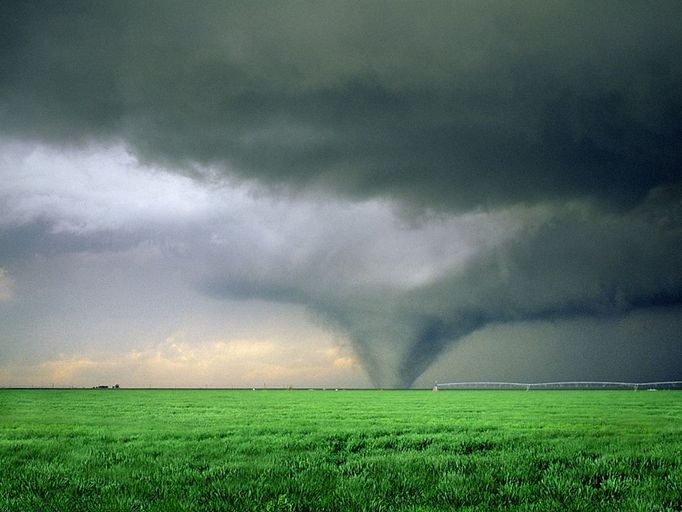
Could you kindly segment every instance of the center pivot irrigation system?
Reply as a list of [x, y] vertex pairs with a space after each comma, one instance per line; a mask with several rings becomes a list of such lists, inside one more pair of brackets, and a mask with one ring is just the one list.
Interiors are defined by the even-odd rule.
[[574, 390], [581, 389], [610, 389], [614, 390], [618, 389], [641, 390], [678, 390], [682, 389], [682, 381], [641, 382], [639, 383], [623, 382], [601, 381], [566, 381], [562, 382], [521, 383], [511, 382], [467, 382], [435, 383], [433, 391], [445, 390], [468, 389], [503, 389], [532, 390], [543, 389], [547, 390], [562, 389]]

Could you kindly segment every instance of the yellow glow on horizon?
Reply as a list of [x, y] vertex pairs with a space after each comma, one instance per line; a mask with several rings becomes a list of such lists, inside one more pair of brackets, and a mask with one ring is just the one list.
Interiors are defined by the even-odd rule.
[[124, 387], [249, 387], [266, 385], [271, 386], [342, 386], [346, 383], [366, 380], [364, 371], [355, 358], [331, 340], [325, 340], [304, 348], [273, 339], [224, 339], [196, 342], [188, 341], [186, 333], [179, 331], [158, 343], [133, 349], [121, 354], [104, 353], [71, 355], [67, 354], [34, 365], [19, 367], [0, 367], [0, 385], [18, 386], [27, 385], [50, 386], [90, 386], [119, 383]]

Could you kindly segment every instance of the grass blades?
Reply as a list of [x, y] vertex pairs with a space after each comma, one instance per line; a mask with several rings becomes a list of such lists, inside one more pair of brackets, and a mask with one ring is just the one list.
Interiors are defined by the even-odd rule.
[[455, 391], [434, 393], [427, 391], [363, 391], [81, 390], [0, 390], [0, 511], [166, 511], [170, 510], [215, 511], [308, 511], [365, 510], [369, 511], [502, 510], [618, 510], [669, 511], [682, 510], [682, 393], [668, 390], [655, 393], [616, 391]]

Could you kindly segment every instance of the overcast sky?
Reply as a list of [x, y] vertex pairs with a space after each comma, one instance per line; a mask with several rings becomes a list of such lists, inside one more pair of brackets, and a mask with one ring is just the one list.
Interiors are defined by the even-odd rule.
[[682, 3], [670, 2], [386, 2], [7, 2], [1, 5], [0, 30], [0, 385], [244, 386], [427, 387], [438, 381], [505, 380], [682, 380], [682, 60]]

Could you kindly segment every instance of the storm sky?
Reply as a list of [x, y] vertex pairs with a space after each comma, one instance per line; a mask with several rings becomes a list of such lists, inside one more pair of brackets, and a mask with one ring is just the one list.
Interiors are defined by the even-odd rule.
[[244, 386], [419, 387], [438, 381], [505, 380], [682, 380], [682, 16], [681, 2], [253, 2], [2, 2], [0, 21], [0, 385]]

